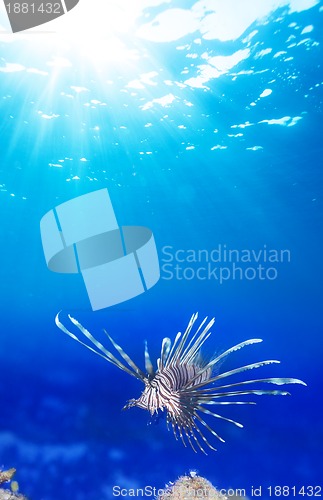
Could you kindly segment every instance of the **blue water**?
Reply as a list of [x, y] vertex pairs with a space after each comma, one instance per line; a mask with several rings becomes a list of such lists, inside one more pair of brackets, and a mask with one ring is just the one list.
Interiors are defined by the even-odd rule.
[[[262, 487], [262, 498], [270, 499], [268, 486], [308, 487], [322, 485], [322, 447], [323, 441], [321, 383], [322, 331], [322, 83], [323, 4], [319, 2], [276, 2], [277, 9], [268, 4], [265, 18], [256, 12], [259, 6], [245, 2], [244, 11], [250, 18], [241, 31], [231, 32], [243, 15], [231, 8], [205, 2], [207, 12], [218, 9], [227, 35], [206, 34], [201, 15], [191, 30], [177, 21], [173, 27], [168, 9], [176, 8], [192, 14], [197, 3], [172, 2], [143, 2], [144, 10], [129, 24], [127, 32], [115, 35], [132, 54], [118, 54], [104, 36], [95, 43], [88, 33], [76, 39], [65, 34], [1, 35], [0, 154], [1, 300], [0, 373], [0, 468], [16, 467], [20, 490], [34, 500], [112, 500], [114, 484], [124, 488], [162, 487], [193, 468], [220, 488], [243, 488], [251, 499], [251, 487]], [[193, 312], [217, 318], [207, 349], [212, 355], [248, 338], [259, 337], [265, 341], [235, 354], [225, 365], [228, 369], [264, 359], [279, 359], [283, 364], [260, 369], [257, 375], [298, 377], [309, 386], [290, 386], [292, 397], [258, 397], [256, 407], [239, 407], [223, 413], [244, 423], [244, 430], [219, 421], [211, 422], [226, 441], [205, 457], [175, 441], [162, 419], [154, 425], [143, 410], [120, 411], [128, 399], [140, 396], [141, 384], [77, 344], [56, 328], [53, 318], [61, 310], [64, 319], [69, 312], [98, 336], [104, 327], [141, 367], [144, 363], [143, 346], [147, 338], [154, 360], [158, 357], [162, 338], [184, 330]], [[45, 213], [60, 203], [103, 187], [108, 189], [120, 225], [143, 225], [153, 230], [162, 269], [159, 283], [149, 291], [125, 303], [93, 313], [80, 275], [55, 274], [46, 268], [38, 224]], [[165, 247], [172, 253], [216, 249], [288, 250], [290, 258], [266, 267], [275, 267], [275, 279], [197, 279], [195, 272], [206, 263], [178, 263], [189, 269], [188, 279], [167, 279]], [[146, 38], [135, 30], [146, 25]], [[166, 17], [154, 24], [148, 24], [163, 13]], [[228, 267], [224, 261], [211, 266]]]

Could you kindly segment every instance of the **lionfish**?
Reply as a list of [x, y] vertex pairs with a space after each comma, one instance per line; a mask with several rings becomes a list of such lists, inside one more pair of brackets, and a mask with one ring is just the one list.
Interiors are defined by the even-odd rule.
[[167, 428], [172, 427], [176, 441], [179, 437], [185, 446], [190, 445], [196, 453], [198, 449], [206, 454], [205, 447], [217, 451], [204, 434], [204, 429], [220, 441], [225, 440], [202, 418], [206, 415], [229, 422], [240, 428], [244, 427], [241, 423], [209, 410], [206, 406], [257, 404], [253, 401], [230, 400], [233, 398], [248, 395], [289, 395], [287, 391], [276, 390], [250, 389], [253, 384], [264, 383], [277, 385], [294, 384], [306, 385], [303, 381], [293, 378], [263, 378], [223, 384], [222, 380], [240, 373], [280, 362], [276, 360], [266, 360], [246, 365], [221, 373], [219, 368], [225, 358], [232, 353], [250, 345], [262, 342], [262, 339], [250, 339], [233, 346], [221, 354], [207, 359], [202, 357], [201, 348], [211, 334], [210, 330], [214, 323], [214, 318], [207, 323], [206, 317], [194, 332], [192, 331], [198, 316], [197, 312], [191, 318], [183, 336], [179, 331], [172, 345], [170, 338], [163, 338], [160, 356], [157, 360], [157, 370], [153, 367], [146, 342], [144, 352], [146, 373], [140, 369], [118, 344], [105, 332], [109, 340], [123, 361], [109, 351], [87, 330], [75, 319], [68, 314], [69, 319], [94, 346], [92, 347], [72, 333], [61, 323], [57, 314], [55, 322], [60, 329], [81, 344], [125, 372], [141, 381], [145, 386], [140, 398], [129, 400], [123, 409], [138, 407], [149, 411], [152, 416], [161, 410], [166, 412]]

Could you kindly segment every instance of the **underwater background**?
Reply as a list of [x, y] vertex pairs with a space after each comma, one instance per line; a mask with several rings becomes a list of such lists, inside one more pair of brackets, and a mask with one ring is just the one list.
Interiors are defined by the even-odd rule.
[[[148, 485], [158, 488], [193, 469], [220, 488], [241, 488], [251, 498], [251, 487], [263, 487], [261, 498], [270, 498], [268, 486], [308, 487], [322, 485], [322, 191], [323, 3], [315, 0], [168, 1], [154, 0], [99, 2], [84, 0], [64, 17], [26, 33], [11, 35], [3, 7], [0, 13], [0, 220], [1, 242], [0, 301], [0, 468], [16, 467], [20, 490], [32, 500], [103, 500], [113, 498], [113, 487], [142, 488]], [[140, 397], [141, 384], [72, 341], [57, 328], [53, 319], [60, 310], [62, 322], [69, 312], [98, 337], [104, 328], [142, 368], [145, 339], [154, 360], [158, 358], [162, 339], [184, 330], [193, 312], [217, 319], [205, 349], [210, 355], [249, 338], [260, 337], [265, 342], [234, 354], [224, 365], [226, 370], [264, 359], [280, 359], [281, 365], [260, 369], [256, 376], [295, 377], [304, 380], [309, 387], [289, 386], [291, 397], [257, 397], [257, 407], [242, 406], [222, 413], [245, 424], [243, 430], [221, 421], [211, 422], [227, 443], [215, 443], [219, 451], [196, 454], [175, 440], [162, 417], [156, 422], [140, 409], [120, 411], [128, 399]], [[120, 305], [92, 312], [81, 275], [53, 273], [46, 267], [38, 225], [44, 214], [62, 202], [107, 187], [120, 225], [145, 225], [153, 231], [161, 265], [161, 278], [154, 288]], [[244, 272], [246, 267], [256, 268], [259, 262], [242, 263], [243, 273], [232, 277], [232, 262], [226, 262], [223, 249], [250, 250], [268, 271], [264, 279]], [[188, 255], [222, 249], [218, 262], [189, 261]], [[229, 268], [222, 283], [217, 271], [199, 280], [197, 270], [208, 266]], [[265, 259], [266, 251], [279, 257], [271, 263]], [[174, 265], [182, 267], [176, 276]]]

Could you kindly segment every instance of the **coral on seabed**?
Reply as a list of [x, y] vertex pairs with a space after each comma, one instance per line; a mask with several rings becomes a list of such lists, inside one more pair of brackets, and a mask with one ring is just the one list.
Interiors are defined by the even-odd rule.
[[[203, 499], [205, 498], [215, 500], [228, 500], [229, 498], [223, 493], [216, 490], [210, 482], [204, 478], [199, 476], [195, 473], [191, 471], [190, 475], [182, 476], [174, 483], [167, 485], [163, 493], [159, 495], [157, 500], [188, 500]], [[244, 497], [232, 496], [230, 494], [230, 500], [238, 499], [243, 500], [248, 500]]]
[[9, 490], [4, 489], [0, 489], [0, 500], [27, 500], [27, 497], [23, 496], [24, 495], [16, 494], [14, 493]]
[[[26, 500], [28, 499], [24, 496], [15, 492], [16, 489], [18, 489], [18, 484], [14, 481], [12, 481], [11, 486], [12, 490], [4, 489], [0, 488], [0, 500]], [[17, 470], [13, 468], [5, 471], [0, 471], [0, 485], [11, 480], [14, 475], [16, 471]]]

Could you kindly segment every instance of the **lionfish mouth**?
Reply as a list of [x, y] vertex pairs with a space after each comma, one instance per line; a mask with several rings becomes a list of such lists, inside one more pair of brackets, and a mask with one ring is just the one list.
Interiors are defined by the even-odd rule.
[[127, 402], [122, 408], [122, 411], [127, 410], [134, 407], [138, 407], [139, 406], [138, 401], [139, 400], [133, 399], [132, 399], [128, 401]]
[[170, 338], [163, 338], [160, 356], [157, 361], [155, 370], [151, 361], [147, 345], [145, 347], [145, 372], [140, 369], [118, 344], [105, 332], [110, 342], [121, 359], [117, 357], [108, 350], [87, 330], [75, 319], [69, 315], [69, 320], [86, 338], [81, 340], [61, 323], [57, 314], [55, 322], [60, 329], [75, 340], [120, 369], [144, 383], [145, 387], [140, 397], [128, 401], [123, 410], [136, 407], [148, 410], [152, 416], [160, 410], [166, 411], [167, 426], [172, 427], [175, 438], [180, 438], [184, 445], [189, 444], [194, 451], [200, 450], [206, 454], [205, 448], [216, 449], [205, 435], [205, 429], [214, 437], [223, 442], [223, 438], [204, 420], [205, 416], [226, 421], [241, 428], [242, 424], [232, 419], [209, 410], [207, 406], [249, 405], [257, 403], [250, 400], [249, 396], [270, 395], [289, 395], [289, 392], [275, 389], [263, 389], [262, 384], [280, 385], [291, 384], [307, 385], [301, 380], [293, 378], [261, 378], [238, 381], [223, 384], [222, 380], [238, 374], [272, 364], [279, 364], [278, 360], [267, 360], [256, 362], [227, 371], [221, 372], [220, 367], [227, 356], [245, 347], [262, 342], [262, 339], [250, 339], [233, 346], [218, 356], [202, 360], [201, 348], [211, 334], [214, 319], [208, 322], [206, 317], [193, 333], [193, 328], [198, 317], [197, 313], [192, 316], [184, 334], [178, 333], [172, 345]]

